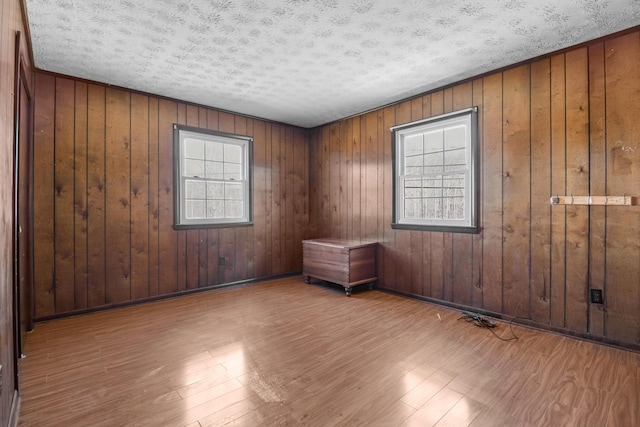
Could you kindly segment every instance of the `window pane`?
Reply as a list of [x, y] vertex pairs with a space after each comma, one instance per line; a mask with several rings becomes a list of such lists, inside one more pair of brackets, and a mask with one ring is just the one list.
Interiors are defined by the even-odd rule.
[[207, 218], [218, 219], [224, 218], [224, 200], [213, 200], [212, 202], [210, 199], [207, 203]]
[[424, 134], [425, 140], [424, 152], [427, 153], [439, 152], [443, 151], [444, 145], [443, 141], [444, 137], [443, 131], [434, 131], [436, 132], [431, 132]]
[[242, 161], [242, 149], [240, 146], [229, 144], [225, 144], [224, 149], [224, 163], [233, 163], [240, 164]]
[[215, 160], [222, 161], [224, 157], [223, 154], [224, 144], [216, 142], [211, 141], [207, 141], [205, 154], [207, 160]]
[[201, 219], [205, 217], [205, 213], [206, 203], [204, 200], [194, 200], [186, 199], [186, 217], [189, 219]]
[[204, 177], [204, 162], [201, 160], [185, 159], [185, 164], [183, 176], [190, 177]]
[[206, 175], [205, 175], [207, 179], [220, 179], [220, 180], [224, 179], [224, 167], [222, 162], [211, 161], [207, 161], [205, 165], [206, 169]]
[[206, 198], [205, 193], [205, 183], [201, 181], [186, 180], [185, 185], [185, 197], [188, 199], [199, 199], [203, 200]]
[[184, 142], [184, 154], [185, 158], [200, 159], [204, 159], [204, 141], [200, 140], [193, 139], [187, 138]]
[[225, 200], [243, 200], [243, 183], [225, 183]]
[[445, 149], [449, 150], [454, 149], [464, 149], [466, 145], [466, 130], [464, 126], [460, 126], [449, 128], [445, 130]]
[[179, 155], [175, 159], [174, 180], [175, 190], [174, 207], [176, 228], [193, 228], [224, 227], [236, 225], [251, 225], [251, 204], [247, 202], [251, 197], [251, 179], [252, 173], [251, 140], [245, 137], [205, 130], [200, 130], [176, 124], [174, 128], [174, 152]]
[[409, 136], [404, 139], [404, 152], [405, 156], [410, 157], [414, 155], [419, 154], [423, 152], [423, 134], [417, 135]]
[[464, 219], [464, 198], [443, 198], [443, 218], [450, 220], [459, 220]]
[[466, 169], [466, 153], [464, 149], [455, 149], [457, 150], [448, 151], [444, 153], [445, 170], [448, 171], [462, 170]]
[[225, 218], [241, 218], [243, 215], [243, 201], [233, 201], [227, 200], [225, 203]]
[[412, 219], [420, 219], [422, 216], [422, 199], [405, 199], [405, 218]]
[[238, 164], [224, 163], [224, 179], [227, 180], [242, 180], [242, 169], [240, 164]]
[[442, 219], [442, 198], [430, 198], [428, 199], [424, 199], [423, 203], [424, 207], [424, 219], [436, 220], [437, 219]]
[[396, 189], [394, 203], [394, 222], [392, 228], [447, 229], [464, 232], [477, 233], [476, 199], [477, 154], [474, 148], [477, 144], [477, 107], [427, 119], [392, 128], [395, 147], [393, 160], [395, 167], [394, 185]]
[[207, 182], [207, 200], [224, 200], [224, 183], [220, 182]]

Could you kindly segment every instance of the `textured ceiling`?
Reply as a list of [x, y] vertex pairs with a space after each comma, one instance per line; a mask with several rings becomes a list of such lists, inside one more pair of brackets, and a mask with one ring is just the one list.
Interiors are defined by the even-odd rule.
[[42, 69], [305, 127], [312, 127], [374, 108], [454, 82], [640, 24], [640, 0], [100, 0], [26, 0], [36, 66]]

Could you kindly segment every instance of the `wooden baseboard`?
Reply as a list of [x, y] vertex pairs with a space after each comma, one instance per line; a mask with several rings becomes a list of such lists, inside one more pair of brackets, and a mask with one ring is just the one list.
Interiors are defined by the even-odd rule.
[[470, 311], [498, 319], [515, 324], [546, 332], [551, 332], [573, 338], [610, 346], [640, 353], [640, 344], [626, 342], [605, 337], [593, 335], [551, 325], [524, 318], [507, 315], [502, 313], [498, 313], [478, 308], [418, 295], [378, 286], [376, 289], [388, 293], [410, 298], [465, 311]]
[[69, 311], [67, 312], [44, 316], [36, 317], [33, 319], [34, 323], [58, 319], [73, 316], [87, 314], [107, 310], [126, 307], [146, 303], [172, 298], [216, 289], [232, 287], [241, 287], [263, 281], [277, 279], [302, 274], [298, 271], [244, 280], [226, 283], [193, 289], [182, 290], [168, 294], [156, 296], [118, 303], [107, 304], [90, 308]]

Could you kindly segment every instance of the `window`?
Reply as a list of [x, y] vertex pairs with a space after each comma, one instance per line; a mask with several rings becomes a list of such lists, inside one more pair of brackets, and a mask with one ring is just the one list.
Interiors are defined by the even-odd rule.
[[478, 233], [477, 214], [477, 186], [479, 173], [477, 150], [477, 107], [439, 116], [391, 128], [393, 149], [394, 193], [393, 228], [406, 229], [473, 233]]
[[251, 137], [228, 134], [178, 125], [174, 125], [175, 191], [175, 228], [194, 228], [251, 225], [252, 217], [251, 172], [252, 168], [251, 145]]

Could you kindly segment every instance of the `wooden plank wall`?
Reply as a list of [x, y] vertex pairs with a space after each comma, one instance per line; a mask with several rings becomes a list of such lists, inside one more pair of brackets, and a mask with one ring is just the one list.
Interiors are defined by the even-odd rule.
[[29, 75], [31, 66], [22, 10], [23, 3], [19, 0], [1, 0], [0, 5], [0, 370], [0, 425], [8, 425], [12, 415], [12, 408], [17, 408], [15, 399], [17, 387], [14, 368], [17, 357], [14, 340], [13, 318], [14, 314], [13, 301], [14, 296], [13, 281], [13, 252], [14, 206], [13, 184], [14, 170], [14, 104], [15, 48], [16, 32], [21, 31], [21, 49]]
[[[220, 284], [302, 270], [301, 242], [309, 233], [308, 178], [309, 154], [306, 131], [297, 128], [256, 119], [50, 74], [39, 71], [36, 75], [34, 132], [35, 192], [34, 198], [35, 264], [35, 318], [41, 318]], [[248, 227], [175, 231], [173, 227], [173, 123], [254, 136], [254, 226]]]
[[[310, 132], [310, 209], [314, 235], [371, 239], [380, 241], [378, 274], [382, 288], [524, 318], [556, 330], [580, 333], [623, 343], [640, 344], [640, 206], [626, 207], [549, 206], [551, 195], [627, 195], [640, 197], [640, 78], [640, 32], [636, 31], [534, 61], [416, 97], [399, 104], [317, 128]], [[481, 160], [480, 201], [481, 232], [477, 235], [391, 230], [391, 126], [468, 107], [478, 105]], [[604, 289], [605, 305], [589, 303], [588, 287]]]

